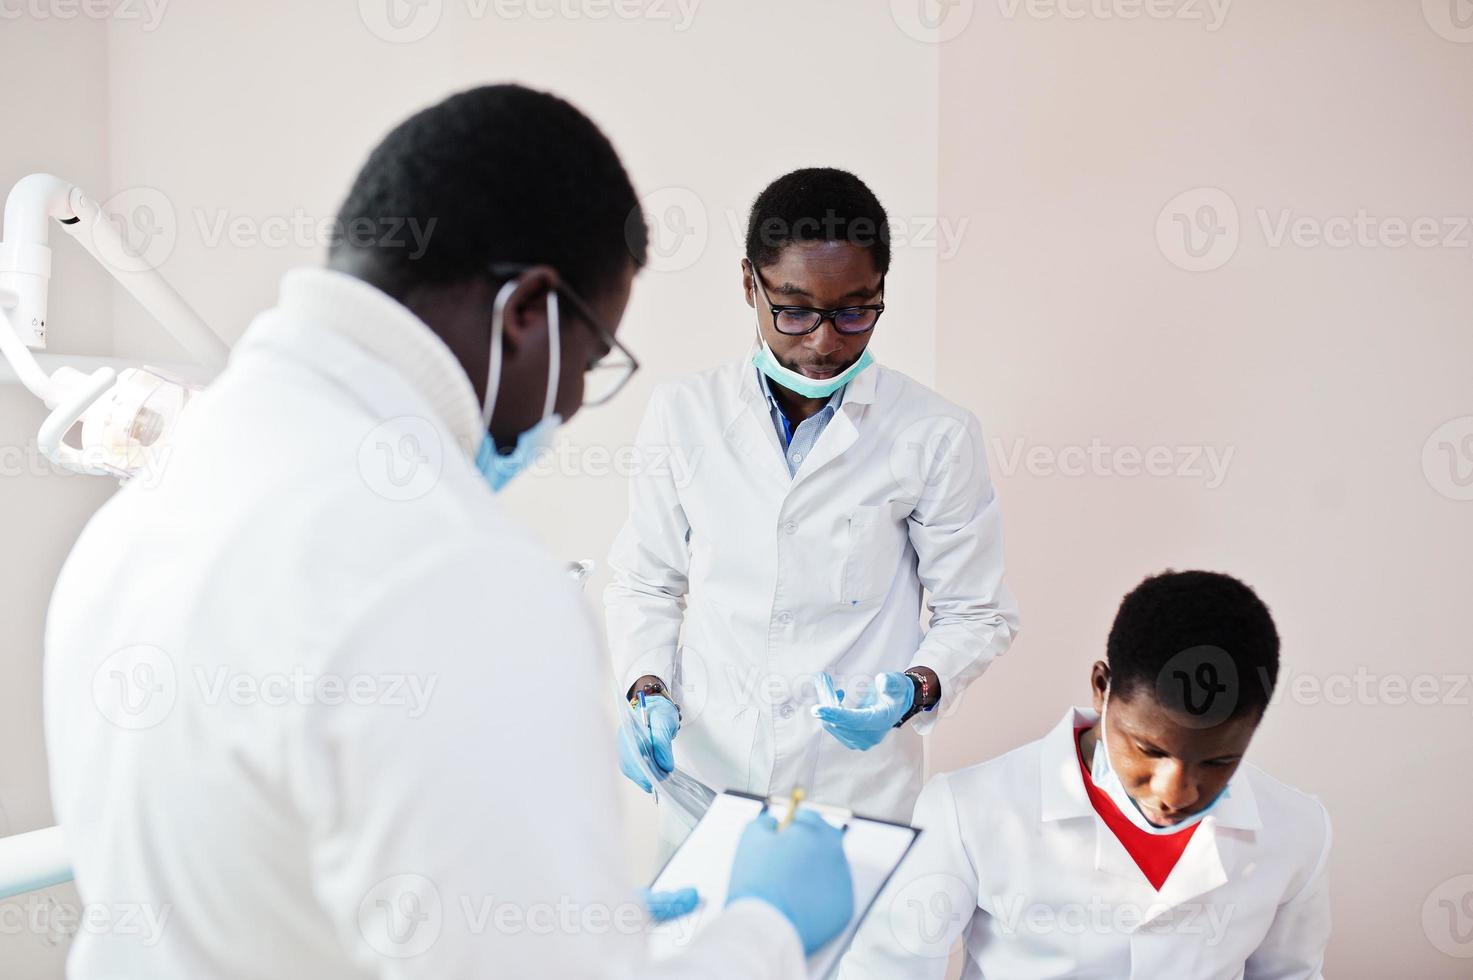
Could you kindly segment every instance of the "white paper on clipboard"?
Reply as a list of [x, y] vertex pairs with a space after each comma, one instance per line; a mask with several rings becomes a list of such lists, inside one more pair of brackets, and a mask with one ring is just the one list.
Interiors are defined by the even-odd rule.
[[[657, 876], [651, 887], [657, 891], [697, 887], [702, 903], [691, 915], [652, 928], [651, 950], [656, 959], [677, 955], [704, 926], [721, 913], [739, 840], [747, 825], [769, 804], [763, 798], [728, 791], [717, 796], [703, 818]], [[808, 958], [808, 977], [818, 980], [831, 976], [879, 893], [920, 833], [910, 826], [849, 815], [845, 810], [803, 803], [803, 809], [813, 809], [837, 825], [845, 825], [844, 850], [850, 864], [853, 883], [855, 913], [849, 924], [838, 936]], [[781, 820], [788, 804], [773, 800], [770, 806], [774, 817]]]

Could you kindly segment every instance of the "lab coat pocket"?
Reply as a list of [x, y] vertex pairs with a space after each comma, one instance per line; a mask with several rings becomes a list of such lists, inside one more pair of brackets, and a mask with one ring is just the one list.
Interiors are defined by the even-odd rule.
[[848, 539], [840, 586], [840, 599], [844, 605], [856, 605], [878, 601], [887, 594], [896, 577], [898, 568], [901, 529], [893, 519], [891, 504], [858, 507], [850, 512], [848, 520]]

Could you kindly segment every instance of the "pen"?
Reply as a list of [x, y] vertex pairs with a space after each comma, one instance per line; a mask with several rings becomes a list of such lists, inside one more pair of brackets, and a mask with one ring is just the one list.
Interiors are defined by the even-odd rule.
[[641, 718], [644, 724], [649, 741], [651, 757], [653, 757], [653, 738], [652, 725], [649, 715], [647, 706], [646, 693], [641, 690], [638, 694]]
[[795, 787], [792, 792], [790, 805], [788, 810], [778, 827], [779, 831], [786, 829], [792, 822], [797, 812], [800, 802], [805, 798], [805, 793], [803, 789]]

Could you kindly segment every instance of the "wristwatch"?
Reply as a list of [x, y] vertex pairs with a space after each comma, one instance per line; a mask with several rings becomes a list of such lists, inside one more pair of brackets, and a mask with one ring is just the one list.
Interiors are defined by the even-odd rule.
[[939, 691], [935, 686], [928, 675], [919, 671], [913, 671], [907, 670], [904, 675], [912, 681], [915, 688], [911, 706], [895, 725], [895, 729], [901, 727], [920, 711], [932, 711], [939, 702]]
[[[640, 686], [638, 690], [632, 690], [629, 700], [630, 707], [637, 709], [640, 705], [639, 694], [643, 693], [647, 698], [655, 696], [663, 696], [675, 703], [673, 698], [660, 680], [647, 682]], [[676, 704], [677, 716], [682, 717], [678, 703]]]

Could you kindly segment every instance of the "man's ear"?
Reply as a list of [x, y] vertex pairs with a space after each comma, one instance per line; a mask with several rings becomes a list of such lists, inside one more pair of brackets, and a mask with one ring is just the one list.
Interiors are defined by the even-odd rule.
[[546, 328], [548, 292], [554, 289], [558, 281], [557, 273], [552, 267], [545, 265], [531, 267], [519, 274], [509, 295], [505, 298], [503, 310], [503, 356], [510, 361], [530, 345], [547, 342], [537, 336]]
[[1102, 711], [1104, 705], [1105, 693], [1110, 681], [1110, 671], [1108, 665], [1103, 661], [1097, 661], [1092, 665], [1090, 682], [1092, 697], [1092, 706], [1096, 712]]
[[756, 286], [754, 280], [755, 272], [749, 260], [743, 258], [742, 262], [744, 293], [744, 297], [749, 307], [756, 308]]

